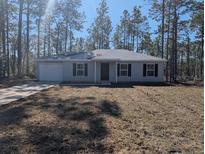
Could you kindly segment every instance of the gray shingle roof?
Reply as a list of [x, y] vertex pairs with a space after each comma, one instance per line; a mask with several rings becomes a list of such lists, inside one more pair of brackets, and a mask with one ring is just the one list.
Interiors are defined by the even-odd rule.
[[97, 61], [108, 60], [113, 61], [111, 60], [122, 61], [160, 61], [164, 62], [167, 60], [161, 58], [148, 55], [140, 53], [137, 53], [135, 52], [122, 49], [98, 49], [100, 50], [95, 50], [88, 52], [83, 52], [72, 54], [65, 56], [58, 56], [41, 58], [40, 60], [61, 60], [93, 60]]
[[166, 61], [166, 59], [164, 59], [157, 57], [151, 56], [146, 54], [138, 53], [135, 52], [122, 49], [102, 49], [98, 50], [95, 50], [91, 52], [94, 54], [94, 58], [92, 59], [99, 60], [110, 60], [114, 59], [112, 60], [129, 61]]

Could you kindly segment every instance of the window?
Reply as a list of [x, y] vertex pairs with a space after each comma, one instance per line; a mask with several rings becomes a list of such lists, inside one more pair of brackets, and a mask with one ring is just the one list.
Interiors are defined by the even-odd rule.
[[86, 63], [73, 63], [73, 76], [88, 76], [88, 64]]
[[120, 64], [120, 76], [128, 76], [128, 64]]
[[153, 64], [147, 64], [146, 67], [147, 65], [146, 71], [146, 75], [149, 76], [155, 76], [155, 65]]
[[84, 76], [85, 68], [84, 69], [84, 64], [77, 64], [76, 71], [76, 75], [79, 76]]
[[122, 64], [118, 63], [117, 66], [117, 75], [120, 76], [126, 76], [131, 77], [131, 69], [132, 65], [131, 64], [123, 63]]

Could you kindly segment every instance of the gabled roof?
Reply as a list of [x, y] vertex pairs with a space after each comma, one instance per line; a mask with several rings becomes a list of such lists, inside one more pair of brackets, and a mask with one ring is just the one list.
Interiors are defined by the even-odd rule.
[[46, 57], [38, 59], [38, 61], [54, 61], [79, 60], [86, 60], [101, 61], [105, 61], [103, 60], [110, 61], [153, 61], [164, 62], [167, 60], [165, 59], [164, 59], [148, 55], [140, 53], [137, 53], [135, 52], [122, 49], [98, 49], [100, 50], [95, 50], [87, 52], [82, 52], [69, 54], [65, 56], [60, 56]]
[[93, 59], [98, 60], [112, 60], [129, 61], [167, 61], [164, 59], [156, 57], [141, 53], [137, 53], [135, 52], [122, 49], [101, 49], [99, 50], [95, 50], [91, 52], [95, 55]]

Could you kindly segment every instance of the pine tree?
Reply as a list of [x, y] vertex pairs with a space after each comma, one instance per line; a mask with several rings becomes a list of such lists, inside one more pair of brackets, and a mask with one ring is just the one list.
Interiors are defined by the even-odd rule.
[[97, 16], [94, 22], [88, 31], [89, 31], [90, 36], [90, 40], [91, 40], [95, 41], [93, 43], [95, 47], [95, 48], [100, 49], [106, 49], [110, 48], [110, 34], [112, 30], [111, 20], [110, 19], [108, 15], [108, 9], [107, 5], [106, 0], [102, 0], [100, 3], [98, 8], [97, 9]]
[[81, 0], [74, 0], [66, 1], [68, 0], [63, 0], [60, 5], [61, 7], [62, 14], [65, 24], [65, 47], [64, 51], [66, 54], [67, 50], [67, 46], [68, 40], [69, 37], [69, 52], [73, 51], [72, 50], [72, 42], [74, 38], [73, 33], [75, 31], [80, 31], [83, 27], [84, 18], [85, 18], [83, 13], [79, 12], [78, 10], [81, 5]]
[[203, 71], [204, 59], [203, 61], [204, 55], [204, 6], [203, 1], [193, 1], [190, 8], [191, 14], [191, 29], [196, 31], [196, 35], [195, 37], [198, 41], [199, 39], [200, 44], [200, 46], [199, 44], [201, 50], [200, 61], [200, 74], [202, 81], [203, 79]]
[[124, 49], [128, 49], [129, 48], [128, 46], [129, 42], [128, 39], [129, 35], [129, 31], [130, 17], [129, 12], [126, 10], [123, 11], [123, 16], [121, 17], [120, 24], [122, 30], [123, 40], [123, 47]]
[[141, 41], [140, 45], [140, 49], [143, 53], [148, 54], [148, 55], [152, 53], [153, 47], [153, 42], [151, 38], [151, 34], [148, 32], [144, 34]]
[[[133, 41], [133, 48], [136, 49], [136, 52], [140, 52], [139, 51], [140, 40], [144, 34], [149, 28], [147, 21], [147, 19], [144, 15], [143, 17], [140, 10], [140, 7], [135, 6], [132, 13], [132, 17], [131, 22], [132, 20], [132, 25], [133, 31], [132, 29]], [[135, 43], [136, 42], [136, 46], [135, 48]], [[136, 37], [136, 41], [135, 41], [135, 37]]]
[[114, 35], [113, 36], [113, 42], [114, 48], [119, 49], [121, 49], [123, 47], [122, 42], [122, 30], [120, 26], [118, 25], [117, 24]]
[[30, 37], [29, 35], [30, 33], [30, 4], [31, 4], [30, 0], [27, 0], [27, 11], [26, 15], [27, 19], [27, 32], [26, 47], [26, 74], [29, 75], [29, 52], [30, 46], [29, 48], [30, 43], [30, 39], [29, 41]]
[[22, 48], [22, 43], [21, 45], [22, 41], [22, 20], [23, 6], [24, 0], [19, 0], [19, 17], [18, 21], [19, 19], [18, 24], [18, 77], [21, 77], [22, 73], [21, 75], [22, 69], [22, 50], [21, 52]]
[[139, 52], [140, 48], [140, 44], [142, 40], [142, 39], [147, 33], [145, 32], [149, 30], [148, 22], [147, 24], [147, 18], [141, 14], [140, 7], [135, 6], [133, 10], [132, 14], [131, 16], [127, 10], [124, 10], [123, 12], [123, 16], [122, 14], [121, 19], [119, 25], [117, 25], [113, 38], [113, 42], [115, 47], [117, 48], [121, 48], [131, 50], [136, 50], [136, 52]]
[[43, 25], [42, 24], [42, 19], [44, 12], [44, 11], [46, 7], [46, 2], [48, 1], [44, 0], [46, 1], [42, 0], [36, 0], [32, 2], [35, 3], [34, 10], [33, 8], [33, 13], [36, 19], [37, 27], [37, 38], [38, 36], [37, 41], [38, 39], [37, 46], [37, 58], [39, 58], [41, 54], [40, 52], [41, 50], [41, 43], [42, 45], [41, 38], [41, 33]]

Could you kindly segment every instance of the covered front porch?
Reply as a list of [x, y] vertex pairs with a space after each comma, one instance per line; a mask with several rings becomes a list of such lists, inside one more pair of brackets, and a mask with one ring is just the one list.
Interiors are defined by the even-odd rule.
[[102, 60], [104, 61], [100, 60], [102, 61], [94, 61], [94, 83], [107, 83], [105, 82], [110, 83], [118, 83], [118, 62], [119, 64], [118, 60]]

